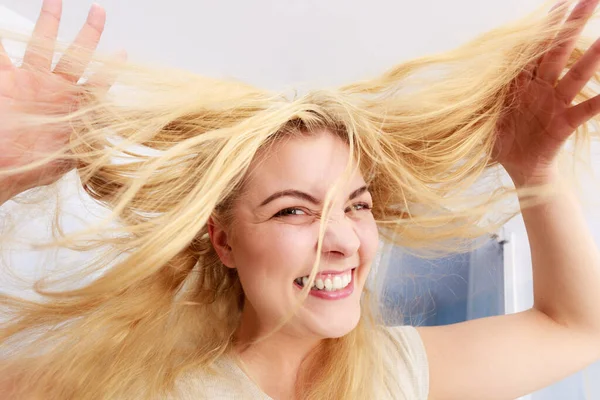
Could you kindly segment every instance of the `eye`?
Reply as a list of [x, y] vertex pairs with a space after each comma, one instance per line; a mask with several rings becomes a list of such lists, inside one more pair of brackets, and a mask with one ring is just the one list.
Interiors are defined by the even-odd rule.
[[365, 203], [356, 203], [351, 206], [356, 211], [367, 211], [371, 210], [372, 207], [369, 204]]
[[[293, 207], [283, 209], [276, 213], [273, 217], [279, 217], [294, 216], [307, 215], [309, 214], [300, 208]], [[370, 211], [372, 207], [366, 203], [355, 203], [350, 207], [345, 210], [346, 212], [351, 211]]]
[[303, 210], [299, 208], [291, 207], [292, 208], [287, 208], [280, 211], [274, 215], [274, 217], [278, 217], [294, 215], [303, 215], [301, 214], [296, 213], [299, 212], [306, 214]]

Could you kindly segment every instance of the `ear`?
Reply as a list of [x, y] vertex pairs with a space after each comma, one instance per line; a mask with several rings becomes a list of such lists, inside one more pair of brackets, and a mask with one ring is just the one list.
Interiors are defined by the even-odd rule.
[[208, 220], [208, 232], [211, 243], [218, 255], [221, 261], [226, 267], [236, 269], [235, 265], [233, 261], [232, 250], [231, 246], [229, 244], [229, 238], [227, 233], [220, 223], [210, 216]]

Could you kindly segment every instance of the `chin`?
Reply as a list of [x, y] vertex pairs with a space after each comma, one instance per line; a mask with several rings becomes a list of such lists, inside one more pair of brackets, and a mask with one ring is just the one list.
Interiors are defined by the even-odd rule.
[[358, 304], [356, 308], [336, 315], [329, 318], [325, 318], [316, 320], [313, 318], [309, 327], [310, 330], [317, 336], [324, 339], [329, 338], [337, 338], [345, 336], [353, 330], [358, 324], [361, 314], [360, 306]]

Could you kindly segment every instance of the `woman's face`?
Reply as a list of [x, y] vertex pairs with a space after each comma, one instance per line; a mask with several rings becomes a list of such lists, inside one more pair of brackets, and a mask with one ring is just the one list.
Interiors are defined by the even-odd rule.
[[[320, 216], [326, 192], [343, 172], [349, 157], [349, 148], [342, 140], [327, 131], [318, 131], [315, 135], [298, 137], [277, 142], [262, 159], [251, 166], [246, 187], [234, 204], [234, 223], [226, 240], [230, 250], [218, 251], [226, 266], [237, 269], [246, 298], [243, 314], [256, 325], [253, 329], [263, 333], [273, 328], [286, 316], [296, 303], [301, 290], [302, 278], [309, 275], [316, 258]], [[320, 270], [310, 294], [296, 314], [282, 329], [290, 334], [322, 338], [340, 337], [351, 331], [356, 325], [360, 316], [360, 297], [378, 245], [378, 231], [371, 211], [372, 199], [361, 174], [357, 172], [348, 186], [342, 190], [334, 202], [323, 240]]]

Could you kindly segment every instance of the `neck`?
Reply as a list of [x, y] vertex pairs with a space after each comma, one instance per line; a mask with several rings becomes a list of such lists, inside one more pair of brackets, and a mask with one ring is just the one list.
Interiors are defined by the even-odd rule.
[[317, 337], [310, 337], [289, 331], [285, 326], [256, 343], [251, 342], [258, 339], [272, 332], [273, 327], [261, 327], [258, 318], [253, 311], [244, 306], [240, 324], [235, 334], [237, 344], [235, 349], [246, 370], [246, 374], [267, 394], [274, 399], [281, 398], [293, 398], [294, 387], [302, 365], [312, 351], [321, 343], [322, 339]]

